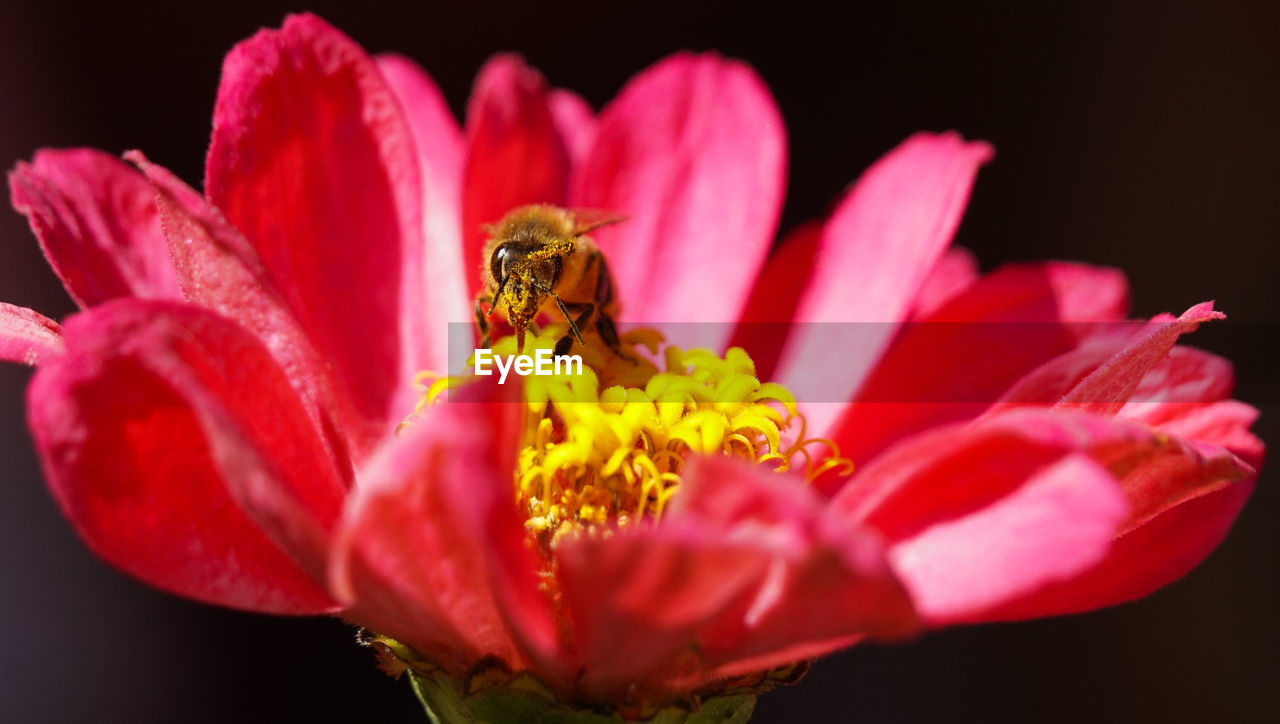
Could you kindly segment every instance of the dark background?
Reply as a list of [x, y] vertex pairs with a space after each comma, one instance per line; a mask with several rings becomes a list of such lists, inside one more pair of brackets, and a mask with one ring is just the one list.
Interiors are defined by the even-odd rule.
[[[981, 175], [959, 238], [989, 268], [1013, 259], [1065, 258], [1120, 266], [1131, 275], [1136, 313], [1179, 311], [1211, 298], [1232, 318], [1193, 341], [1229, 354], [1239, 362], [1239, 397], [1263, 407], [1260, 436], [1280, 442], [1280, 390], [1272, 369], [1280, 285], [1275, 279], [1280, 222], [1280, 5], [1260, 0], [1238, 3], [981, 7], [972, 3], [907, 4], [830, 14], [789, 2], [776, 9], [655, 1], [630, 11], [611, 3], [416, 3], [399, 8], [323, 1], [310, 6], [372, 51], [399, 50], [428, 67], [456, 111], [462, 110], [475, 70], [492, 51], [519, 49], [556, 84], [578, 90], [598, 109], [634, 72], [677, 48], [713, 48], [753, 63], [775, 93], [791, 135], [790, 185], [783, 227], [815, 216], [874, 159], [916, 129], [952, 129], [995, 143], [998, 158]], [[335, 621], [282, 619], [222, 611], [154, 592], [96, 561], [60, 517], [43, 487], [23, 418], [23, 394], [30, 370], [0, 366], [0, 587], [0, 720], [20, 722], [424, 721], [408, 688], [379, 674], [346, 625]], [[762, 697], [757, 721], [1280, 720], [1280, 568], [1274, 471], [1268, 470], [1230, 537], [1209, 561], [1184, 580], [1142, 602], [1075, 618], [945, 631], [904, 646], [858, 648], [821, 661], [800, 685]], [[41, 146], [90, 145], [117, 152], [136, 147], [192, 182], [199, 182], [222, 55], [235, 43], [292, 8], [265, 2], [15, 6], [0, 3], [0, 163], [10, 165]], [[18, 214], [0, 212], [0, 298], [60, 317], [73, 311]]]

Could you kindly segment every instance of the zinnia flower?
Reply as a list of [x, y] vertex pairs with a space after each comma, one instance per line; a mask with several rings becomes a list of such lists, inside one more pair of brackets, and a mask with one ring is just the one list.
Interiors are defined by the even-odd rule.
[[[1146, 322], [1126, 322], [1127, 285], [1121, 272], [1069, 263], [1016, 264], [979, 276], [968, 252], [948, 247], [987, 147], [950, 134], [913, 136], [869, 169], [825, 221], [796, 229], [770, 254], [785, 183], [786, 143], [781, 118], [761, 80], [745, 65], [712, 55], [676, 54], [640, 74], [599, 114], [510, 55], [495, 58], [480, 72], [461, 132], [428, 76], [402, 57], [373, 57], [315, 17], [297, 16], [238, 45], [225, 60], [202, 195], [135, 151], [123, 162], [95, 150], [45, 150], [10, 174], [12, 196], [81, 311], [61, 326], [28, 309], [0, 306], [0, 356], [38, 366], [29, 393], [29, 420], [51, 490], [71, 523], [97, 555], [153, 586], [210, 603], [270, 613], [338, 615], [367, 629], [391, 669], [406, 670], [438, 716], [494, 720], [558, 703], [646, 717], [674, 703], [710, 720], [745, 721], [756, 693], [815, 657], [870, 637], [897, 639], [939, 626], [1079, 612], [1143, 596], [1185, 574], [1219, 543], [1250, 493], [1264, 448], [1248, 430], [1256, 411], [1230, 398], [1231, 364], [1177, 340], [1220, 314], [1208, 303]], [[658, 365], [610, 356], [588, 341], [586, 372], [507, 385], [443, 378], [422, 392], [423, 370], [448, 372], [448, 323], [471, 321], [486, 224], [530, 202], [623, 212], [628, 221], [592, 232], [613, 270], [627, 349], [654, 348]], [[711, 349], [681, 347], [668, 322], [686, 322]]]

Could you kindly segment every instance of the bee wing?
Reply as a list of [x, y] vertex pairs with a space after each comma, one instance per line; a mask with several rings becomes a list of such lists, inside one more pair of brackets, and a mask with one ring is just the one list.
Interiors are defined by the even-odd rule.
[[573, 223], [573, 236], [580, 236], [598, 228], [622, 222], [627, 219], [626, 215], [619, 212], [599, 209], [575, 209], [567, 210]]

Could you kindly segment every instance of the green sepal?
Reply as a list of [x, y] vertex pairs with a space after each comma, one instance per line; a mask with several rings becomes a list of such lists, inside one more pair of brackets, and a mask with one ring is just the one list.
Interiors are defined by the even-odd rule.
[[425, 672], [410, 670], [408, 674], [412, 686], [434, 724], [616, 724], [620, 722], [634, 722], [638, 724], [742, 724], [749, 721], [757, 698], [752, 694], [730, 694], [701, 701], [695, 710], [679, 706], [669, 706], [644, 719], [627, 719], [618, 714], [574, 708], [556, 701], [554, 695], [532, 676], [518, 676], [503, 684], [484, 687], [469, 695], [464, 695], [456, 681], [439, 671]]

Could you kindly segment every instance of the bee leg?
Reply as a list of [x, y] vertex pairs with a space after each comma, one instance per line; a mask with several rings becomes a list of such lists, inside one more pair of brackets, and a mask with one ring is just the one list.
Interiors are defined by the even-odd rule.
[[596, 318], [596, 330], [607, 347], [617, 356], [630, 362], [634, 365], [640, 363], [637, 358], [623, 350], [616, 327], [611, 317], [602, 313]]
[[483, 308], [483, 303], [488, 303], [492, 306], [492, 298], [487, 295], [481, 295], [476, 298], [474, 306], [477, 325], [481, 336], [480, 348], [488, 348], [490, 345], [490, 331], [487, 316]]
[[[585, 346], [580, 329], [586, 326], [596, 311], [596, 304], [588, 302], [576, 302], [564, 303], [556, 296], [556, 301], [570, 326], [570, 334], [566, 334], [558, 341], [554, 350], [555, 355], [564, 355], [569, 351], [575, 338], [581, 344]], [[575, 310], [581, 310], [575, 319], [570, 313], [570, 306]]]
[[[584, 326], [595, 308], [595, 304], [572, 302], [566, 304], [551, 287], [537, 286], [537, 288], [551, 296], [568, 323], [573, 337], [581, 344], [585, 346], [585, 343], [580, 332], [580, 327]], [[576, 320], [569, 311], [570, 305], [576, 309], [587, 308]], [[559, 350], [559, 342], [556, 349]]]
[[605, 259], [601, 253], [597, 250], [587, 264], [589, 269], [593, 263], [599, 265], [599, 270], [596, 278], [595, 301], [597, 305], [601, 310], [596, 320], [596, 328], [602, 340], [610, 350], [619, 357], [627, 360], [634, 364], [639, 364], [639, 360], [633, 356], [623, 351], [616, 327], [611, 317], [604, 310], [608, 309], [613, 300], [613, 288], [612, 277]]

